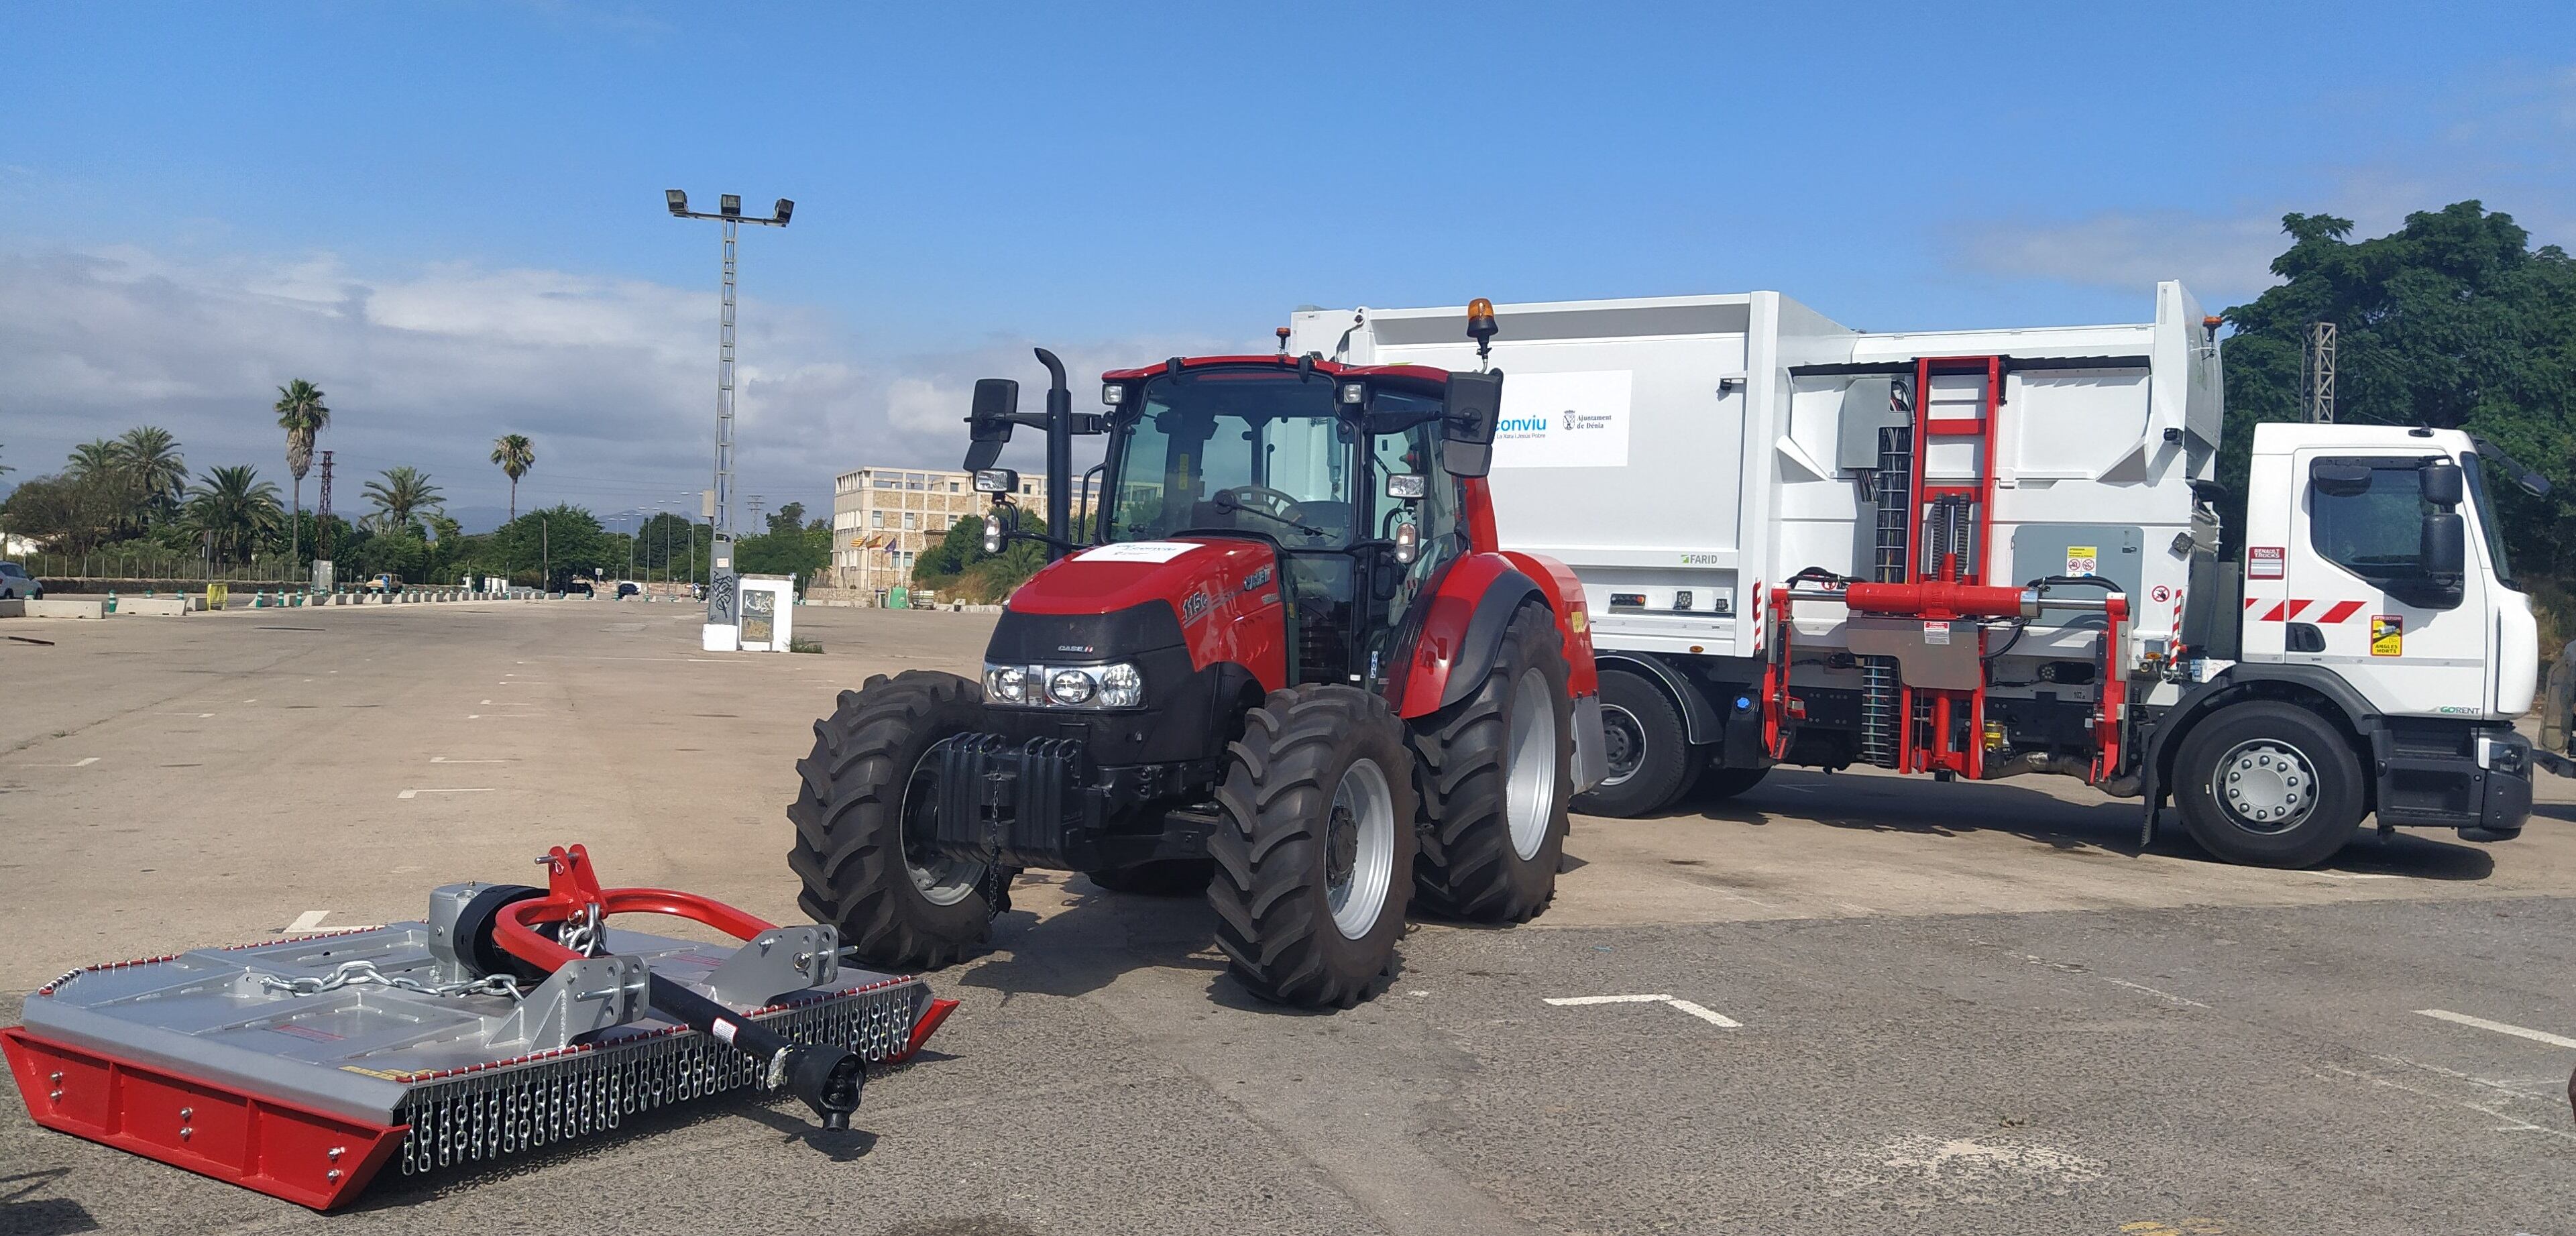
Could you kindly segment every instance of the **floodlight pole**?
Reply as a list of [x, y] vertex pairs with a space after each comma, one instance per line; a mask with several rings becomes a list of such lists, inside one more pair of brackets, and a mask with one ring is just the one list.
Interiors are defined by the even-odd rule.
[[771, 217], [744, 217], [739, 194], [722, 194], [718, 213], [689, 211], [684, 191], [666, 190], [666, 208], [676, 218], [718, 220], [721, 224], [722, 265], [717, 386], [717, 421], [707, 620], [708, 627], [739, 625], [738, 601], [732, 564], [732, 526], [730, 516], [733, 483], [735, 399], [737, 233], [739, 223], [783, 227], [789, 223], [794, 203], [780, 198]]

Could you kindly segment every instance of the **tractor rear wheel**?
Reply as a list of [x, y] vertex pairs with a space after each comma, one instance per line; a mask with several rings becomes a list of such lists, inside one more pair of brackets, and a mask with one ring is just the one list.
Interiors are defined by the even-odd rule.
[[1348, 1007], [1367, 997], [1391, 969], [1412, 886], [1415, 806], [1403, 725], [1379, 696], [1342, 685], [1308, 685], [1272, 693], [1247, 715], [1243, 737], [1230, 745], [1229, 767], [1216, 795], [1225, 819], [1207, 844], [1217, 870], [1207, 895], [1217, 915], [1216, 938], [1246, 990], [1266, 1001], [1308, 1007]]
[[1556, 623], [1546, 609], [1530, 605], [1519, 611], [1506, 628], [1497, 662], [1473, 695], [1415, 724], [1408, 734], [1420, 766], [1424, 815], [1424, 854], [1415, 871], [1420, 901], [1438, 914], [1484, 922], [1522, 922], [1540, 913], [1552, 898], [1567, 828], [1571, 798], [1572, 729], [1569, 673]]
[[797, 766], [803, 784], [788, 814], [797, 831], [788, 861], [804, 883], [798, 904], [817, 921], [836, 924], [844, 944], [867, 966], [900, 971], [935, 969], [961, 960], [985, 941], [991, 920], [1006, 903], [1008, 872], [931, 853], [922, 845], [934, 827], [936, 796], [929, 751], [941, 739], [976, 728], [983, 714], [980, 686], [953, 674], [909, 670], [897, 677], [872, 676], [859, 691], [844, 691], [834, 715], [815, 723], [816, 746]]

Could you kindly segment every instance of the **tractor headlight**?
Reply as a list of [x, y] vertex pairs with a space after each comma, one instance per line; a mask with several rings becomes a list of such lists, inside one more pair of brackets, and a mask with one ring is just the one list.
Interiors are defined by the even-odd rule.
[[1142, 675], [1133, 663], [1118, 663], [1102, 666], [1003, 665], [988, 663], [983, 667], [987, 699], [996, 703], [1029, 706], [1098, 709], [1121, 709], [1141, 706], [1144, 697]]
[[1119, 663], [1105, 668], [1099, 676], [1100, 702], [1105, 707], [1121, 708], [1138, 706], [1142, 699], [1142, 676], [1133, 664]]
[[1089, 702], [1097, 692], [1097, 686], [1090, 673], [1079, 669], [1058, 669], [1048, 675], [1047, 690], [1049, 698], [1060, 705], [1078, 706]]
[[1002, 702], [1015, 703], [1028, 702], [1027, 673], [1025, 667], [988, 665], [985, 670], [985, 683], [988, 697]]

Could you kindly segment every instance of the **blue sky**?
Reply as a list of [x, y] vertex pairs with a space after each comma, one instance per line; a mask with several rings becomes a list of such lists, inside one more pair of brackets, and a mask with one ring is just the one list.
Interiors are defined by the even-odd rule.
[[0, 28], [0, 457], [17, 481], [51, 468], [72, 442], [148, 421], [176, 429], [195, 465], [249, 461], [281, 474], [272, 387], [300, 375], [333, 392], [344, 478], [403, 462], [428, 467], [464, 511], [498, 506], [503, 483], [482, 457], [496, 433], [530, 432], [541, 454], [521, 501], [643, 506], [704, 486], [711, 430], [715, 229], [662, 214], [662, 188], [798, 200], [794, 226], [745, 236], [743, 490], [825, 506], [832, 472], [866, 462], [954, 465], [966, 385], [984, 371], [1034, 377], [1024, 347], [1045, 342], [1089, 369], [1206, 347], [1259, 347], [1295, 305], [1394, 305], [1780, 289], [1849, 324], [1876, 329], [2138, 319], [2156, 277], [2185, 277], [2214, 309], [2260, 290], [2283, 210], [2335, 211], [2382, 231], [2411, 211], [2476, 196], [2560, 244], [2576, 239], [2576, 6], [1432, 6], [686, 6], [280, 3], [251, 6], [6, 6]]

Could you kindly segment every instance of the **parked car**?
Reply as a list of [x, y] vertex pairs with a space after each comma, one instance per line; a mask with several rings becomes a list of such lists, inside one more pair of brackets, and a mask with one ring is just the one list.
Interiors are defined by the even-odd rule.
[[398, 594], [404, 590], [405, 581], [398, 573], [380, 573], [368, 578], [364, 586], [367, 591], [385, 594]]
[[639, 595], [641, 591], [640, 587], [635, 581], [620, 581], [617, 586], [615, 596], [620, 599], [630, 596]]
[[35, 599], [43, 597], [43, 590], [41, 583], [29, 574], [21, 564], [10, 562], [0, 562], [0, 599]]

